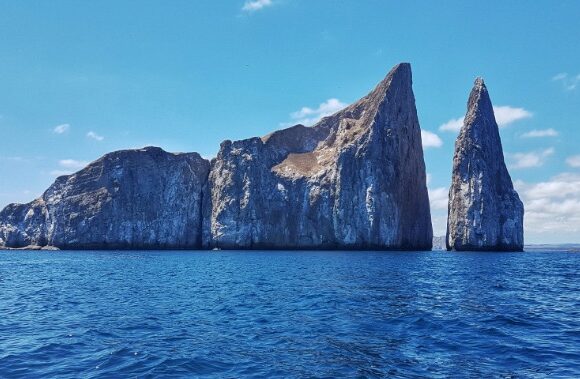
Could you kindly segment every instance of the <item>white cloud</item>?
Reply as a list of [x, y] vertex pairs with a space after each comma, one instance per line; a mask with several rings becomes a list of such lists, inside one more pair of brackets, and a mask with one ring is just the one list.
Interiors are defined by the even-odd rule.
[[460, 117], [462, 118], [458, 118], [452, 119], [445, 123], [440, 126], [439, 129], [441, 131], [447, 131], [458, 132], [461, 128], [463, 125], [464, 117]]
[[262, 9], [273, 4], [271, 0], [247, 0], [244, 4], [241, 11], [252, 12]]
[[525, 211], [525, 215], [524, 219], [526, 232], [548, 233], [580, 232], [580, 174], [563, 173], [554, 177], [547, 181], [533, 184], [529, 184], [522, 181], [516, 181], [515, 186], [524, 203]]
[[436, 210], [447, 210], [448, 206], [448, 189], [444, 187], [439, 187], [434, 189], [429, 189], [429, 197], [431, 209]]
[[519, 153], [509, 154], [512, 160], [512, 165], [511, 163], [510, 168], [515, 169], [519, 169], [537, 167], [541, 167], [544, 163], [546, 159], [554, 153], [554, 148], [549, 148], [544, 150], [525, 153]]
[[[580, 231], [580, 173], [562, 173], [545, 181], [536, 183], [529, 183], [519, 180], [515, 181], [514, 185], [524, 204], [525, 213], [524, 218], [524, 227], [526, 236], [536, 236], [543, 240], [549, 240], [555, 234], [570, 239], [575, 239], [567, 242], [577, 242]], [[448, 195], [448, 188], [440, 187], [429, 190], [434, 235], [445, 235], [447, 217], [445, 213], [447, 209]]]
[[28, 189], [14, 189], [10, 191], [6, 192], [0, 191], [0, 211], [6, 206], [11, 203], [19, 203], [21, 204], [29, 202], [33, 198], [37, 198], [41, 192], [37, 194], [36, 191], [32, 191]]
[[[493, 106], [495, 117], [499, 127], [505, 127], [519, 120], [530, 118], [534, 115], [524, 108], [520, 108], [508, 106]], [[458, 132], [463, 125], [464, 117], [452, 119], [441, 125], [440, 124], [439, 131], [445, 131]]]
[[284, 126], [289, 126], [295, 124], [302, 124], [308, 126], [312, 125], [319, 121], [322, 118], [331, 115], [347, 106], [348, 105], [335, 98], [331, 98], [322, 103], [315, 109], [307, 107], [303, 107], [298, 111], [291, 113], [290, 116], [293, 121], [292, 123], [287, 123], [281, 124]]
[[557, 81], [566, 79], [568, 75], [567, 73], [560, 73], [556, 75], [552, 78], [553, 81]]
[[[448, 188], [444, 187], [439, 187], [435, 188], [428, 188], [429, 197], [433, 230], [434, 236], [441, 236], [446, 234], [447, 221], [448, 195]], [[431, 174], [427, 174], [427, 184], [429, 185], [432, 178]]]
[[423, 147], [423, 148], [436, 147], [440, 147], [443, 145], [443, 141], [441, 139], [438, 135], [429, 131], [423, 130], [421, 130], [422, 143]]
[[580, 155], [573, 155], [575, 156], [571, 156], [566, 159], [566, 163], [571, 167], [578, 168], [580, 167]]
[[576, 89], [580, 83], [580, 74], [575, 75], [577, 76], [569, 75], [567, 74], [569, 73], [560, 73], [556, 75], [551, 79], [554, 81], [560, 82], [565, 90], [571, 91]]
[[55, 126], [52, 130], [52, 132], [56, 134], [63, 134], [69, 131], [70, 127], [70, 125], [68, 124], [62, 124]]
[[436, 236], [444, 236], [446, 235], [447, 223], [447, 215], [445, 211], [445, 213], [440, 211], [439, 214], [434, 214], [432, 211], [431, 216], [431, 217], [433, 229], [433, 235]]
[[2, 156], [1, 158], [0, 156], [0, 161], [20, 162], [26, 162], [29, 160], [25, 158], [20, 156]]
[[99, 135], [92, 131], [89, 131], [86, 136], [87, 136], [87, 138], [93, 139], [97, 141], [103, 141], [104, 139], [104, 137]]
[[89, 163], [85, 161], [80, 161], [72, 159], [64, 159], [59, 161], [59, 165], [64, 168], [73, 169], [79, 169], [84, 167]]
[[552, 128], [548, 128], [550, 129], [538, 130], [533, 130], [529, 132], [522, 134], [522, 138], [529, 138], [548, 137], [554, 137], [559, 135], [559, 133], [554, 129]]
[[50, 175], [57, 177], [59, 176], [68, 175], [72, 174], [72, 172], [68, 170], [52, 170], [51, 172], [50, 170]]
[[63, 159], [58, 161], [59, 169], [53, 170], [50, 173], [51, 175], [56, 176], [69, 175], [76, 171], [81, 169], [88, 165], [88, 162], [71, 159]]
[[523, 108], [518, 108], [507, 106], [493, 106], [495, 117], [499, 127], [505, 127], [514, 122], [523, 119], [530, 118], [534, 115]]
[[68, 124], [62, 124], [55, 126], [53, 129], [53, 133], [58, 134], [63, 134], [69, 131], [70, 127], [70, 125]]

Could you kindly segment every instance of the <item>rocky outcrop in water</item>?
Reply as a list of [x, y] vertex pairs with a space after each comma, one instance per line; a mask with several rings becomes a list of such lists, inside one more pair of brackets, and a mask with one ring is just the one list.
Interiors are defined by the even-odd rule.
[[471, 250], [488, 250], [519, 251], [523, 250], [523, 205], [513, 185], [505, 164], [498, 126], [496, 122], [491, 101], [486, 87], [482, 79], [478, 78], [476, 81], [469, 97], [468, 108], [464, 124], [456, 141], [453, 163], [452, 182], [449, 195], [447, 234], [447, 249], [460, 251]]
[[432, 230], [420, 130], [412, 87], [410, 64], [400, 64], [394, 68], [380, 84], [364, 98], [311, 127], [299, 125], [273, 133], [265, 137], [222, 143], [217, 158], [213, 161], [208, 183], [209, 193], [204, 198], [203, 244], [205, 248], [322, 249], [431, 249]]
[[210, 163], [196, 154], [169, 154], [158, 148], [122, 151], [108, 154], [74, 175], [60, 177], [39, 199], [27, 204], [11, 204], [0, 213], [0, 247], [52, 246], [63, 249], [166, 248], [282, 249], [431, 249], [432, 231], [420, 130], [414, 99], [410, 64], [400, 64], [370, 93], [362, 99], [311, 127], [298, 125], [258, 138], [222, 143], [218, 156]]
[[75, 174], [57, 178], [54, 184], [39, 198], [28, 204], [11, 204], [0, 212], [0, 246], [11, 247], [40, 246], [52, 246], [65, 249], [86, 249], [91, 248], [110, 249], [201, 248], [202, 190], [206, 183], [209, 170], [209, 162], [196, 153], [180, 154], [168, 153], [159, 148], [149, 147], [143, 149], [119, 151], [106, 155]]

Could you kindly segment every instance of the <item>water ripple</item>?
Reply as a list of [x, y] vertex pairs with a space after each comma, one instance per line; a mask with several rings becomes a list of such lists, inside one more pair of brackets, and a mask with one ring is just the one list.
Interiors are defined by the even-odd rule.
[[491, 254], [480, 253], [408, 252], [402, 253], [346, 252], [32, 252], [0, 251], [0, 378], [55, 377], [59, 378], [174, 377], [365, 377], [485, 377], [508, 378], [580, 377], [580, 271], [578, 254], [558, 252], [503, 253]]

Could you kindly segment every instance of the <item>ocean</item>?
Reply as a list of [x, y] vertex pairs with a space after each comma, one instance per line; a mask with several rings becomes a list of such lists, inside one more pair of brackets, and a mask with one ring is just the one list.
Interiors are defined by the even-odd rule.
[[228, 378], [359, 377], [438, 378], [442, 377], [529, 378], [580, 377], [580, 253], [541, 251], [518, 253], [378, 252], [160, 251], [0, 251], [0, 378], [224, 377]]

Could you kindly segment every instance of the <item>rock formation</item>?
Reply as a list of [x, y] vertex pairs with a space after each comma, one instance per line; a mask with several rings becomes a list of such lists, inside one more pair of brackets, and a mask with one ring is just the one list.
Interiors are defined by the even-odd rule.
[[91, 248], [112, 249], [201, 248], [202, 190], [206, 183], [209, 170], [209, 162], [201, 158], [197, 153], [179, 154], [168, 153], [159, 148], [148, 147], [143, 149], [119, 151], [106, 155], [75, 174], [57, 178], [54, 184], [39, 198], [28, 204], [10, 204], [0, 214], [0, 246], [11, 247], [40, 246], [52, 246], [65, 249], [86, 249]]
[[213, 161], [208, 183], [209, 193], [204, 198], [203, 244], [205, 248], [251, 249], [431, 249], [432, 230], [420, 131], [412, 88], [411, 68], [409, 64], [400, 64], [394, 68], [372, 92], [357, 102], [309, 127], [298, 125], [258, 138], [222, 143], [217, 158]]
[[447, 234], [447, 249], [460, 251], [477, 250], [523, 251], [523, 205], [513, 185], [505, 164], [498, 126], [495, 119], [492, 104], [486, 87], [482, 79], [478, 78], [476, 81], [469, 97], [468, 108], [464, 124], [456, 141], [453, 163], [452, 182], [449, 195]]
[[367, 96], [311, 127], [298, 125], [258, 138], [222, 143], [218, 156], [210, 163], [196, 154], [169, 154], [158, 148], [121, 151], [104, 156], [76, 174], [60, 177], [39, 199], [27, 204], [11, 204], [0, 213], [0, 247], [51, 246], [64, 249], [165, 248], [285, 249], [431, 249], [432, 231], [420, 130], [414, 101], [410, 64], [400, 64]]

